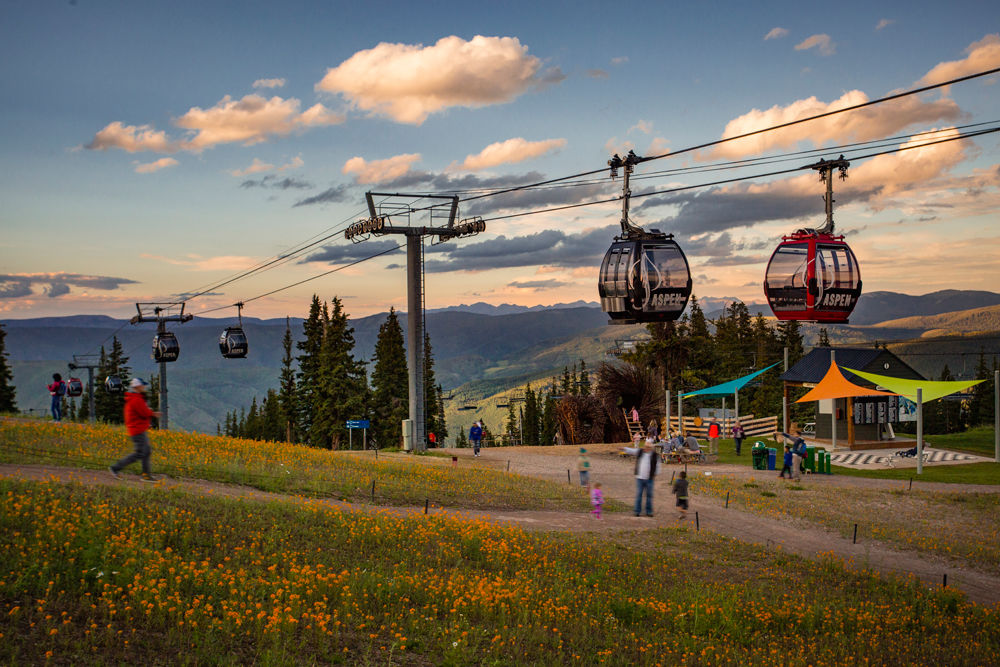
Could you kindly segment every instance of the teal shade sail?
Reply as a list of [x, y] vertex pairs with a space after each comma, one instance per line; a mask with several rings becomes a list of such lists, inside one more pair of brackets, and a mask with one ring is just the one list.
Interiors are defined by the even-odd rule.
[[750, 374], [718, 385], [683, 394], [682, 398], [699, 395], [709, 396], [718, 395], [730, 395], [735, 393], [741, 389], [755, 378], [778, 365], [779, 361], [767, 367]]

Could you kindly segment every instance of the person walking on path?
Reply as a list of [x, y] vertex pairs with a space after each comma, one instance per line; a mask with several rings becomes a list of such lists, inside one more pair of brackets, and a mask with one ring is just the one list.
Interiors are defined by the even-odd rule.
[[61, 422], [61, 402], [66, 393], [66, 385], [59, 373], [53, 373], [53, 382], [47, 386], [49, 392], [51, 397], [51, 411], [54, 421]]
[[737, 455], [741, 455], [741, 448], [742, 442], [745, 437], [745, 432], [739, 420], [737, 420], [731, 430], [735, 445], [735, 451]]
[[470, 429], [469, 438], [474, 450], [474, 456], [479, 458], [482, 435], [482, 427], [480, 422], [475, 422]]
[[582, 486], [589, 490], [590, 486], [589, 481], [590, 463], [586, 453], [586, 449], [582, 447], [579, 450], [579, 455], [577, 461], [577, 465], [581, 486]]
[[712, 419], [708, 427], [709, 449], [709, 453], [714, 454], [718, 454], [718, 442], [720, 435], [721, 427], [714, 417]]
[[783, 467], [779, 475], [779, 478], [784, 478], [786, 471], [788, 474], [788, 478], [793, 479], [792, 469], [793, 461], [793, 455], [789, 446], [785, 444], [784, 448]]
[[674, 482], [672, 491], [676, 496], [676, 505], [679, 509], [680, 513], [678, 519], [685, 520], [688, 508], [688, 483], [686, 471], [681, 471], [677, 480]]
[[591, 512], [597, 519], [601, 519], [601, 511], [604, 501], [600, 482], [595, 482], [591, 494], [591, 500], [592, 508]]
[[643, 494], [645, 494], [645, 512], [648, 517], [653, 517], [652, 501], [654, 480], [657, 472], [659, 458], [653, 449], [652, 444], [648, 439], [642, 449], [626, 447], [622, 449], [625, 453], [636, 457], [634, 473], [636, 480], [636, 496], [634, 508], [635, 517], [641, 516]]
[[142, 481], [155, 481], [150, 471], [150, 461], [151, 449], [147, 433], [153, 417], [161, 417], [161, 412], [153, 411], [147, 405], [145, 395], [149, 385], [143, 380], [139, 378], [132, 378], [129, 387], [130, 391], [125, 394], [124, 418], [127, 432], [134, 445], [134, 452], [121, 459], [109, 468], [112, 475], [118, 479], [122, 479], [120, 471], [127, 466], [137, 461], [142, 461]]

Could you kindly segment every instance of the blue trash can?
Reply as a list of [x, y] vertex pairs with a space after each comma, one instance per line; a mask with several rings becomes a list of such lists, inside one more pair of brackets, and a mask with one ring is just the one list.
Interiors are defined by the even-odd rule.
[[775, 470], [777, 451], [775, 448], [768, 448], [768, 470]]

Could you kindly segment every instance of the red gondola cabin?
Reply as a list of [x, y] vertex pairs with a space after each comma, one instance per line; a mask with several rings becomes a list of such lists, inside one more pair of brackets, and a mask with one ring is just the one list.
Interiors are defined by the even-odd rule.
[[764, 286], [765, 295], [776, 318], [780, 320], [795, 320], [828, 323], [846, 323], [861, 294], [862, 286], [858, 261], [843, 237], [812, 230], [801, 229], [789, 236], [784, 236], [781, 243], [773, 253], [767, 268]]

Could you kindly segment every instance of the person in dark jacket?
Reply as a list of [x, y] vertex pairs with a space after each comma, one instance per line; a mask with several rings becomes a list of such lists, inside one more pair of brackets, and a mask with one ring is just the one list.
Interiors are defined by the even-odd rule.
[[736, 454], [740, 456], [742, 442], [745, 437], [745, 432], [739, 420], [737, 420], [731, 430], [734, 441]]
[[469, 438], [474, 450], [474, 456], [479, 458], [482, 435], [482, 427], [481, 422], [475, 422], [470, 429]]
[[148, 437], [146, 433], [150, 427], [152, 418], [161, 416], [160, 412], [151, 410], [147, 405], [145, 395], [149, 385], [143, 380], [139, 378], [133, 378], [130, 383], [130, 389], [125, 396], [124, 418], [127, 432], [134, 445], [134, 452], [118, 461], [109, 468], [112, 475], [118, 479], [123, 479], [119, 471], [134, 462], [141, 461], [142, 467], [142, 481], [156, 481], [150, 471], [150, 463], [151, 449]]
[[61, 402], [66, 393], [66, 385], [59, 373], [53, 373], [53, 382], [47, 386], [49, 392], [51, 397], [51, 411], [54, 421], [61, 421]]
[[636, 488], [636, 496], [634, 508], [634, 514], [638, 517], [641, 513], [643, 496], [645, 493], [645, 512], [648, 517], [653, 517], [652, 501], [654, 480], [657, 472], [659, 458], [654, 450], [651, 442], [648, 439], [643, 448], [623, 448], [625, 453], [636, 456], [635, 468]]
[[672, 491], [677, 496], [676, 504], [680, 511], [679, 519], [684, 520], [688, 509], [688, 483], [686, 471], [681, 471], [678, 479], [674, 482]]

